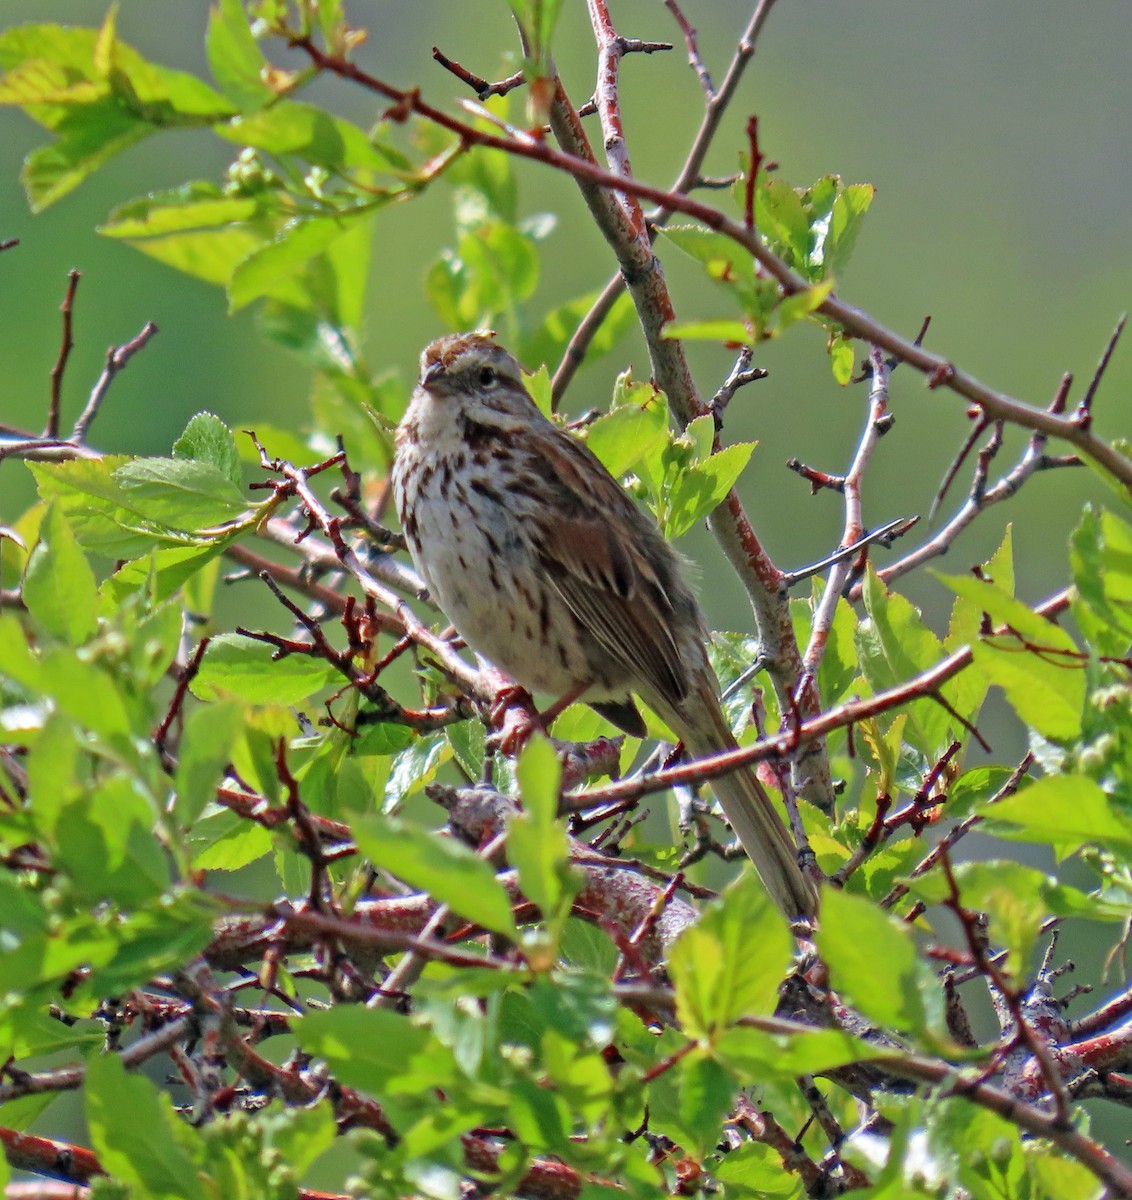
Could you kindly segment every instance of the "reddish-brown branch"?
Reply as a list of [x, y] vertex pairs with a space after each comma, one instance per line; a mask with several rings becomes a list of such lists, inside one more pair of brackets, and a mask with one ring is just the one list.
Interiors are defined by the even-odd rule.
[[[306, 52], [316, 67], [350, 80], [393, 101], [460, 137], [467, 144], [497, 149], [563, 170], [588, 184], [657, 204], [661, 209], [681, 212], [718, 231], [749, 251], [764, 270], [778, 282], [787, 296], [809, 290], [809, 283], [769, 249], [757, 236], [721, 211], [676, 190], [666, 190], [600, 167], [592, 160], [556, 149], [544, 141], [514, 130], [505, 135], [485, 132], [424, 102], [416, 92], [397, 88], [366, 72], [348, 60], [321, 50], [306, 36], [294, 36], [290, 43]], [[941, 356], [888, 328], [867, 313], [831, 294], [816, 309], [839, 325], [848, 334], [871, 343], [925, 375], [931, 388], [944, 387], [980, 406], [989, 417], [1060, 438], [1097, 463], [1132, 492], [1132, 460], [1074, 420], [1031, 406], [987, 385]]]
[[79, 271], [72, 269], [68, 274], [68, 284], [65, 296], [60, 308], [62, 316], [62, 339], [56, 361], [50, 373], [51, 385], [48, 419], [44, 432], [44, 437], [53, 439], [58, 437], [60, 429], [62, 384], [68, 360], [74, 345], [73, 332], [73, 308], [76, 291], [81, 275]]
[[492, 83], [466, 69], [459, 63], [443, 54], [438, 47], [432, 46], [433, 59], [473, 90], [481, 101], [496, 95], [502, 96], [525, 83], [525, 74], [520, 71], [502, 80]]
[[[764, 738], [744, 747], [616, 782], [583, 792], [568, 793], [566, 800], [573, 805], [593, 805], [634, 798], [675, 787], [703, 783], [742, 766], [786, 756], [796, 752], [798, 747], [839, 729], [851, 726], [867, 718], [905, 705], [916, 699], [935, 695], [945, 683], [970, 665], [973, 656], [970, 647], [963, 647], [917, 677], [869, 697], [835, 706], [799, 723], [792, 736], [780, 735]], [[1047, 618], [1065, 610], [1069, 604], [1069, 591], [1064, 589], [1036, 607], [1035, 612]]]

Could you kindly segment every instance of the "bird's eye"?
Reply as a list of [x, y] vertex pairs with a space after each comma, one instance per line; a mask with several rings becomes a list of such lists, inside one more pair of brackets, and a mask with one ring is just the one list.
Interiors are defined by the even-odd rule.
[[485, 366], [480, 369], [479, 374], [479, 382], [484, 388], [493, 386], [497, 381], [498, 377], [496, 372], [492, 367]]

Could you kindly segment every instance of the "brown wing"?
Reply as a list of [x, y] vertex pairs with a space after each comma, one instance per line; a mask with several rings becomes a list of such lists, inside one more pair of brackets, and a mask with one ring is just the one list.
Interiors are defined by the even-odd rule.
[[682, 624], [696, 621], [694, 601], [679, 575], [678, 560], [649, 518], [642, 513], [592, 453], [568, 434], [548, 424], [524, 438], [527, 448], [545, 461], [544, 483], [552, 489], [556, 501], [534, 516], [530, 534], [538, 557], [566, 604], [625, 673], [672, 703], [679, 703], [687, 694], [686, 670], [676, 637]]

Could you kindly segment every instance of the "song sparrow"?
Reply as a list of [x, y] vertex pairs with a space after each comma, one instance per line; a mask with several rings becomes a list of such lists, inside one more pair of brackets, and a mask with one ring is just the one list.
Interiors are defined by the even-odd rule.
[[[705, 626], [691, 591], [681, 576], [679, 561], [656, 527], [583, 443], [542, 415], [527, 392], [518, 362], [487, 334], [470, 333], [439, 338], [422, 352], [420, 380], [398, 432], [393, 478], [397, 508], [414, 562], [434, 598], [466, 643], [523, 687], [567, 702], [582, 699], [630, 734], [644, 736], [644, 725], [629, 692], [636, 692], [663, 718], [694, 758], [736, 746], [720, 707], [718, 684], [704, 650]], [[794, 845], [771, 800], [749, 767], [716, 779], [713, 786], [733, 829], [774, 900], [789, 917], [814, 915], [816, 889], [799, 868]]]

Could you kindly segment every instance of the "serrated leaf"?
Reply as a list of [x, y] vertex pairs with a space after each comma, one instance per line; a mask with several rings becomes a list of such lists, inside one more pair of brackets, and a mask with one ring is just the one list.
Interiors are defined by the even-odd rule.
[[274, 648], [267, 643], [238, 634], [223, 634], [211, 640], [189, 690], [200, 699], [210, 701], [230, 696], [251, 704], [293, 705], [298, 703], [323, 687], [341, 680], [341, 675], [332, 665], [320, 658], [296, 654], [273, 659]]
[[205, 1200], [206, 1194], [194, 1164], [182, 1148], [173, 1128], [174, 1116], [167, 1100], [144, 1075], [127, 1073], [117, 1053], [92, 1056], [88, 1063], [84, 1080], [85, 1111], [92, 1144], [105, 1171], [154, 1200]]
[[185, 827], [192, 825], [208, 803], [215, 798], [216, 789], [230, 758], [232, 748], [242, 729], [242, 708], [234, 702], [219, 702], [196, 708], [188, 715], [180, 742], [175, 781], [176, 800], [174, 808], [174, 816]]
[[1091, 844], [1132, 847], [1132, 821], [1122, 818], [1098, 783], [1084, 776], [1065, 774], [1043, 778], [986, 810], [986, 815], [1002, 836], [1017, 840], [1038, 841], [1058, 846], [1065, 853], [1070, 853], [1084, 845]]
[[642, 459], [656, 452], [666, 442], [668, 433], [668, 410], [664, 397], [653, 388], [642, 385], [635, 393], [641, 399], [624, 403], [592, 423], [585, 432], [586, 444], [615, 478], [619, 478], [630, 470]]
[[200, 412], [193, 416], [173, 446], [172, 453], [174, 457], [194, 460], [210, 464], [226, 477], [238, 489], [241, 483], [241, 475], [239, 453], [232, 433], [220, 418], [208, 412]]
[[499, 882], [492, 866], [464, 844], [431, 831], [404, 823], [393, 817], [357, 816], [351, 824], [359, 850], [377, 866], [444, 904], [463, 917], [491, 931], [513, 937], [517, 934], [510, 897]]
[[925, 982], [917, 968], [915, 941], [910, 929], [885, 913], [869, 900], [834, 889], [823, 891], [821, 927], [816, 935], [819, 950], [830, 971], [830, 985], [882, 1028], [913, 1033], [925, 1031], [927, 1015], [921, 990]]
[[707, 516], [721, 503], [746, 467], [757, 443], [736, 443], [720, 450], [705, 461], [684, 470], [677, 477], [669, 493], [665, 524], [665, 535], [674, 538], [684, 535], [697, 521]]
[[138, 458], [130, 461], [115, 469], [114, 478], [126, 494], [132, 507], [142, 510], [149, 521], [160, 523], [175, 529], [196, 530], [220, 524], [246, 511], [248, 504], [238, 488], [221, 470], [206, 461], [166, 458]]
[[29, 558], [23, 581], [22, 595], [30, 613], [53, 636], [73, 646], [81, 645], [95, 633], [97, 626], [97, 584], [92, 570], [77, 542], [59, 504], [50, 504], [40, 526], [39, 539]]
[[[676, 992], [677, 1011], [683, 1028], [692, 1037], [712, 1039], [743, 1015], [773, 1013], [778, 989], [786, 973], [792, 952], [792, 939], [786, 923], [753, 873], [748, 871], [705, 910], [699, 922], [682, 933], [670, 952], [669, 969]], [[751, 954], [751, 946], [758, 945], [759, 954]]]

